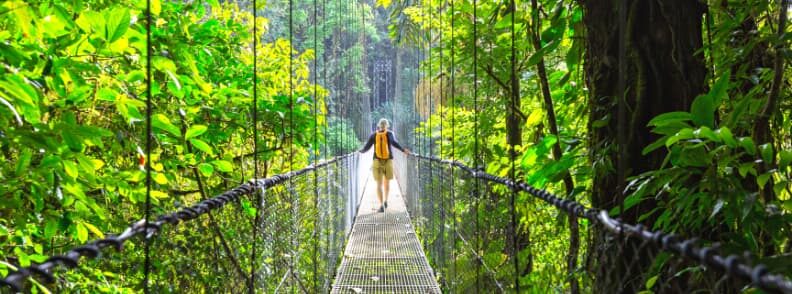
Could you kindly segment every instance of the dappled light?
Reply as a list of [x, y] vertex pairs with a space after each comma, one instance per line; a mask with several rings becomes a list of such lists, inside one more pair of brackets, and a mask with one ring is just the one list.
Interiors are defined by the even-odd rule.
[[349, 0], [46, 0], [7, 0], [0, 2], [0, 162], [0, 293], [739, 293], [792, 293], [792, 59], [789, 28], [791, 0], [694, 1], [650, 0]]

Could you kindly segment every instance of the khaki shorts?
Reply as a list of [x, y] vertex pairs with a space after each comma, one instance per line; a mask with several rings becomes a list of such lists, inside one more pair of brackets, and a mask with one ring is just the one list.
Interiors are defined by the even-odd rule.
[[377, 159], [375, 158], [372, 163], [372, 170], [375, 180], [379, 182], [383, 176], [387, 179], [390, 180], [394, 178], [392, 160], [389, 159], [385, 160]]

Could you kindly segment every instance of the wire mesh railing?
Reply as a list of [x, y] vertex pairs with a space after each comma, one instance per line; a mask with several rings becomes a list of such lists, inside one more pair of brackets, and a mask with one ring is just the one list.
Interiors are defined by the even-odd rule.
[[[362, 190], [359, 183], [360, 156], [351, 154], [334, 158], [300, 170], [263, 179], [249, 181], [209, 199], [196, 199], [191, 206], [163, 205], [159, 209], [174, 211], [163, 214], [147, 223], [143, 220], [136, 222], [120, 234], [109, 234], [104, 238], [50, 257], [46, 261], [26, 267], [17, 267], [0, 281], [0, 292], [27, 292], [36, 284], [58, 293], [77, 292], [122, 292], [144, 288], [146, 282], [150, 291], [157, 293], [186, 293], [190, 292], [225, 293], [296, 291], [309, 293], [329, 291]], [[144, 280], [143, 243], [146, 238], [151, 242], [151, 279]], [[256, 214], [260, 217], [257, 234], [253, 235]], [[89, 277], [97, 277], [105, 280], [80, 281]], [[261, 199], [260, 210], [256, 210], [256, 199]], [[255, 247], [257, 253], [254, 258], [250, 251]], [[113, 253], [107, 247], [115, 248], [120, 253]], [[81, 260], [85, 256], [91, 260]]]
[[[792, 293], [792, 282], [786, 277], [770, 272], [766, 266], [751, 261], [750, 254], [724, 251], [719, 244], [648, 229], [640, 225], [625, 223], [612, 217], [605, 211], [588, 208], [577, 202], [563, 199], [519, 181], [515, 182], [503, 177], [494, 176], [457, 162], [418, 155], [397, 157], [397, 175], [418, 234], [437, 277], [445, 291], [454, 293], [489, 292], [514, 292], [657, 293], [737, 293], [755, 289], [770, 293]], [[569, 217], [580, 222], [581, 239], [588, 242], [583, 251], [570, 253], [570, 231], [566, 223]], [[511, 211], [520, 221], [516, 236], [511, 236]], [[578, 261], [569, 266], [569, 254], [580, 254]], [[510, 208], [510, 193], [516, 193], [515, 209]]]

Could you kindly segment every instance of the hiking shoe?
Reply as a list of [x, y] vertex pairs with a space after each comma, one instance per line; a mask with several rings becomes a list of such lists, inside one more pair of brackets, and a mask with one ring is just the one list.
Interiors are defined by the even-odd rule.
[[386, 208], [388, 207], [388, 204], [386, 200], [383, 205], [385, 209]]
[[384, 208], [382, 205], [379, 210], [377, 211], [381, 213], [384, 212]]

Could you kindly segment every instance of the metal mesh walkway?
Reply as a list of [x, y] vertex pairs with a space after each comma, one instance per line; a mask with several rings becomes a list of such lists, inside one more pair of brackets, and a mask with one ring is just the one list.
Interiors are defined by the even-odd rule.
[[385, 213], [378, 213], [379, 203], [376, 196], [375, 183], [370, 178], [348, 241], [331, 293], [440, 293], [438, 285], [413, 228], [402, 197], [398, 191], [398, 187], [395, 181], [391, 182], [391, 192], [388, 202], [389, 206]]

